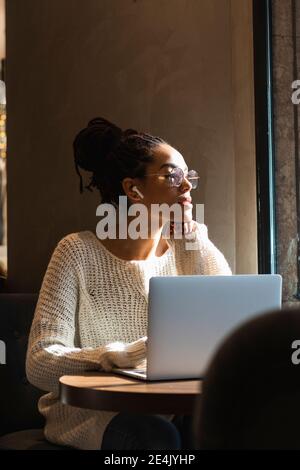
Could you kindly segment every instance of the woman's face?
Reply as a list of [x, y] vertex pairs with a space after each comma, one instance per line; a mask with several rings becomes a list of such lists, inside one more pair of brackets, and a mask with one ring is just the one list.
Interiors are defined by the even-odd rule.
[[131, 202], [144, 204], [150, 210], [152, 204], [166, 204], [170, 206], [176, 203], [180, 205], [181, 212], [184, 222], [192, 221], [192, 211], [191, 196], [190, 192], [192, 187], [190, 182], [185, 177], [180, 186], [170, 186], [168, 177], [159, 178], [159, 176], [169, 175], [174, 167], [180, 168], [186, 177], [188, 168], [182, 155], [174, 148], [167, 144], [160, 144], [154, 151], [155, 161], [147, 165], [146, 176], [143, 178], [135, 178], [133, 183], [144, 196], [142, 199], [138, 197], [133, 201], [131, 197]]

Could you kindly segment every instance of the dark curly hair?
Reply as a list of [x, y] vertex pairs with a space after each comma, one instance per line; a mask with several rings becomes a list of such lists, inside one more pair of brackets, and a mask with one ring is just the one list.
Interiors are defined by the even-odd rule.
[[82, 176], [80, 173], [79, 168], [93, 173], [89, 185], [84, 187], [92, 192], [93, 186], [99, 190], [103, 203], [114, 203], [118, 205], [118, 197], [125, 194], [121, 183], [124, 178], [129, 177], [133, 178], [137, 177], [142, 178], [145, 176], [147, 164], [154, 161], [153, 149], [159, 145], [167, 142], [159, 137], [156, 137], [146, 133], [140, 133], [133, 129], [128, 129], [124, 131], [104, 118], [98, 117], [89, 121], [88, 125], [77, 134], [73, 143], [74, 155], [76, 171], [80, 178], [80, 194], [83, 190]]

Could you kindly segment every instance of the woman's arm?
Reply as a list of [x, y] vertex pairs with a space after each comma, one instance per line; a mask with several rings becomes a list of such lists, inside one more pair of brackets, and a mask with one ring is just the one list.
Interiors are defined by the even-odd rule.
[[178, 274], [191, 275], [201, 274], [202, 275], [231, 275], [232, 273], [230, 268], [224, 256], [218, 248], [209, 239], [206, 225], [197, 223], [195, 220], [190, 223], [190, 232], [176, 239], [176, 230], [183, 230], [179, 225], [175, 227], [171, 237], [168, 241], [174, 250], [176, 263], [178, 270]]
[[190, 242], [186, 240], [186, 248], [189, 243], [195, 243], [196, 251], [198, 246], [201, 253], [201, 257], [203, 261], [205, 268], [205, 274], [210, 275], [231, 275], [232, 273], [227, 261], [224, 256], [222, 252], [216, 247], [208, 237], [208, 231], [206, 225], [195, 222], [194, 230], [196, 235], [194, 239]]
[[28, 379], [31, 383], [42, 390], [58, 392], [58, 385], [60, 376], [68, 374], [78, 374], [86, 370], [104, 370], [109, 371], [114, 365], [118, 367], [133, 367], [146, 357], [146, 337], [132, 343], [113, 343], [95, 348], [79, 348], [74, 346], [76, 315], [78, 304], [78, 274], [75, 268], [74, 253], [70, 248], [70, 242], [65, 236], [59, 243], [54, 251], [44, 277], [30, 333], [26, 362], [26, 371]]

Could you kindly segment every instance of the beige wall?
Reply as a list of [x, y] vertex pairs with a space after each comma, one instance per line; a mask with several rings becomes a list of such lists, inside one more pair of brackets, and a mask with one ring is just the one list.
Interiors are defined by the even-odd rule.
[[232, 104], [235, 175], [235, 248], [236, 272], [241, 274], [250, 273], [257, 273], [258, 268], [257, 249], [257, 216], [255, 144], [254, 98], [253, 55], [252, 12], [252, 1], [244, 0], [231, 0], [232, 70]]
[[0, 0], [0, 59], [4, 59], [6, 54], [5, 37], [5, 0]]
[[255, 168], [254, 161], [252, 81], [251, 0], [225, 0], [63, 0], [8, 0], [7, 5], [7, 73], [8, 141], [8, 289], [18, 291], [34, 291], [38, 289], [51, 254], [58, 240], [67, 233], [85, 229], [95, 229], [97, 196], [87, 192], [80, 196], [78, 180], [73, 167], [72, 142], [75, 133], [92, 117], [101, 115], [124, 127], [133, 127], [160, 135], [181, 151], [190, 166], [199, 169], [201, 176], [201, 188], [194, 196], [194, 202], [205, 202], [205, 218], [211, 238], [224, 253], [235, 271], [250, 272], [256, 268]]

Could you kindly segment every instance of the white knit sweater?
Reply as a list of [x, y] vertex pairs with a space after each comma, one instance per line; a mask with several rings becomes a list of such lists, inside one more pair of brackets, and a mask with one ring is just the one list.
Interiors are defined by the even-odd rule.
[[[128, 261], [120, 259], [107, 250], [92, 232], [85, 231], [65, 236], [58, 244], [53, 253], [43, 280], [30, 333], [26, 363], [26, 370], [29, 381], [37, 387], [48, 392], [39, 400], [39, 411], [46, 417], [45, 436], [49, 441], [82, 449], [100, 449], [104, 431], [110, 420], [118, 413], [83, 409], [61, 404], [58, 397], [58, 384], [60, 375], [79, 374], [86, 370], [110, 370], [113, 365], [122, 367], [134, 366], [145, 357], [145, 343], [139, 339], [147, 335], [147, 309], [149, 282], [150, 277], [183, 274], [232, 274], [224, 257], [208, 238], [206, 226], [197, 224], [196, 233], [196, 250], [185, 250], [186, 240], [168, 239], [169, 249], [163, 256], [149, 259]], [[115, 352], [115, 341], [123, 343]]]

